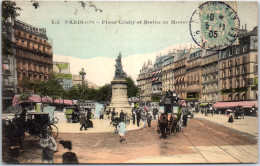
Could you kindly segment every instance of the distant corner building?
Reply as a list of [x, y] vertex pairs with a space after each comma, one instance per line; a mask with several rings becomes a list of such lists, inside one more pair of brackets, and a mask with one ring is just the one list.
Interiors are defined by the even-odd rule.
[[53, 72], [56, 77], [65, 90], [69, 90], [73, 87], [73, 83], [72, 78], [73, 78], [70, 70], [70, 63], [68, 62], [53, 62]]
[[180, 98], [184, 100], [203, 103], [229, 102], [246, 101], [258, 101], [258, 41], [257, 26], [253, 30], [248, 32], [247, 29], [240, 29], [238, 40], [238, 44], [230, 46], [220, 51], [211, 51], [193, 47], [177, 50], [173, 50], [166, 55], [161, 56], [157, 56], [153, 66], [151, 60], [143, 65], [138, 76], [137, 81], [140, 92], [140, 96], [139, 97], [141, 102], [150, 102], [159, 97], [169, 90], [177, 92]]
[[[53, 55], [52, 46], [46, 35], [46, 28], [39, 28], [18, 20], [13, 20], [11, 25], [3, 25], [2, 35], [5, 36], [14, 43], [15, 43], [12, 49], [13, 55], [2, 55], [3, 69], [2, 79], [3, 91], [3, 109], [5, 104], [10, 105], [12, 99], [14, 94], [24, 91], [19, 85], [19, 81], [23, 79], [28, 79], [32, 81], [37, 80], [45, 81], [48, 80], [52, 71], [53, 59]], [[12, 35], [6, 35], [10, 33]]]

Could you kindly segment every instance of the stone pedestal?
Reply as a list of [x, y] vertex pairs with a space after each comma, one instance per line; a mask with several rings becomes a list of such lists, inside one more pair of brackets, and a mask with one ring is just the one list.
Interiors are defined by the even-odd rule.
[[128, 101], [127, 94], [127, 83], [125, 79], [126, 78], [119, 78], [115, 77], [111, 82], [112, 88], [112, 97], [110, 105], [106, 108], [112, 111], [114, 107], [115, 108], [115, 112], [118, 112], [118, 116], [120, 113], [122, 109], [124, 113], [131, 114], [132, 107], [130, 105]]

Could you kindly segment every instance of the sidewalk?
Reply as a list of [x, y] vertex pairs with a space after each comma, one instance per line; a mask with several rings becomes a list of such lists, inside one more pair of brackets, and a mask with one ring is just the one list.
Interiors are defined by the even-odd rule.
[[211, 121], [212, 122], [237, 130], [241, 132], [246, 133], [252, 135], [256, 140], [258, 137], [258, 117], [245, 116], [244, 119], [234, 119], [234, 122], [232, 123], [228, 123], [228, 119], [227, 115], [219, 114], [214, 114], [213, 116], [210, 114], [207, 115], [209, 116], [205, 116], [205, 114], [197, 113], [195, 115], [194, 113], [194, 118], [197, 118]]
[[[109, 133], [114, 132], [115, 128], [114, 126], [110, 125], [111, 120], [99, 119], [91, 119], [91, 120], [93, 123], [94, 128], [89, 128], [86, 130], [84, 130], [80, 131], [80, 127], [81, 127], [80, 123], [68, 123], [64, 121], [58, 122], [60, 123], [55, 124], [58, 128], [59, 129], [59, 133]], [[127, 131], [136, 130], [141, 128], [142, 127], [137, 127], [137, 125], [133, 125], [131, 120], [131, 124], [127, 125]], [[142, 126], [142, 125], [143, 124], [139, 125]]]

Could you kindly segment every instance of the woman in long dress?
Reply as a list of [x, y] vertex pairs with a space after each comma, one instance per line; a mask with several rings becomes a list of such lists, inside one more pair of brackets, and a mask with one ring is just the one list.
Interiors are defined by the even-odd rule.
[[126, 125], [122, 120], [118, 125], [120, 140], [121, 143], [124, 139], [125, 141], [124, 137], [127, 131], [126, 129]]

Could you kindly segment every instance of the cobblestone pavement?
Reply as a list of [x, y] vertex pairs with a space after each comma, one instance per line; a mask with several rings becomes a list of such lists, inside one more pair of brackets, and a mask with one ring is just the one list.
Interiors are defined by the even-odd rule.
[[234, 119], [234, 122], [232, 123], [228, 123], [228, 119], [227, 115], [219, 114], [214, 114], [213, 116], [210, 114], [208, 114], [208, 116], [203, 115], [205, 114], [198, 113], [194, 115], [196, 119], [197, 118], [207, 120], [230, 128], [233, 129], [237, 130], [243, 133], [249, 134], [252, 135], [256, 140], [258, 137], [258, 117], [246, 116], [243, 118], [238, 119]]
[[[120, 143], [118, 134], [110, 133], [84, 133], [64, 134], [60, 133], [59, 137], [56, 141], [63, 139], [72, 141], [73, 147], [72, 152], [75, 152], [80, 163], [224, 163], [254, 163], [258, 162], [257, 140], [244, 136], [237, 132], [220, 125], [203, 120], [197, 119], [192, 119], [182, 131], [174, 135], [170, 135], [166, 139], [160, 138], [160, 136], [157, 132], [156, 121], [153, 121], [151, 128], [146, 128], [127, 132], [125, 141], [121, 142]], [[21, 153], [16, 156], [10, 157], [7, 146], [3, 146], [3, 158], [11, 160], [16, 160], [21, 163], [41, 163], [41, 151], [39, 147], [37, 138], [31, 136], [24, 139], [28, 141], [33, 138], [33, 142], [24, 143], [25, 147], [25, 152]], [[65, 151], [62, 146], [63, 145], [58, 144], [58, 151], [55, 155], [55, 163], [62, 163], [62, 155]]]

